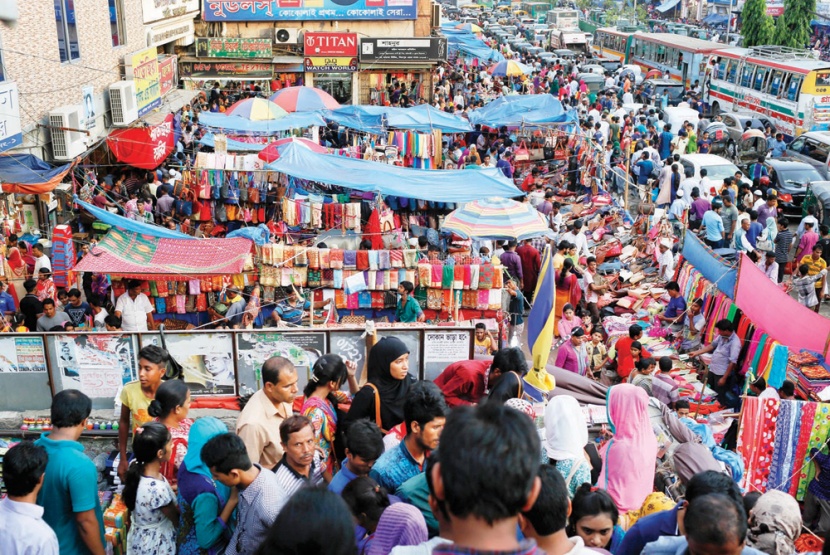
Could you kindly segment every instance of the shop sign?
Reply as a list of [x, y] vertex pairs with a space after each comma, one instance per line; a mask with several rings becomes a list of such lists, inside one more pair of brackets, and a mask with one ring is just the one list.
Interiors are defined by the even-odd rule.
[[186, 37], [193, 37], [195, 33], [195, 28], [193, 18], [184, 18], [180, 20], [152, 26], [148, 32], [148, 45], [153, 46], [157, 46], [167, 44]]
[[308, 57], [304, 58], [304, 68], [306, 72], [354, 72], [358, 70], [358, 57], [334, 57]]
[[360, 52], [360, 62], [386, 61], [393, 62], [434, 62], [447, 60], [447, 38], [426, 37], [424, 38], [400, 38], [396, 39], [366, 38], [361, 39]]
[[178, 80], [177, 75], [178, 71], [177, 66], [177, 56], [170, 56], [159, 60], [160, 86], [160, 93], [162, 97], [175, 88]]
[[349, 20], [413, 20], [417, 18], [417, 0], [203, 0], [202, 19], [209, 22], [246, 21], [270, 21]]
[[22, 134], [21, 121], [19, 107], [19, 92], [16, 83], [0, 83], [0, 153], [22, 144]]
[[194, 62], [192, 63], [182, 63], [181, 68], [182, 76], [195, 79], [201, 79], [212, 78], [216, 79], [223, 78], [243, 78], [252, 79], [273, 77], [273, 65], [269, 63], [220, 62]]
[[777, 17], [783, 15], [784, 11], [784, 7], [783, 4], [768, 4], [767, 7], [766, 13], [768, 16]]
[[147, 23], [169, 19], [189, 14], [196, 14], [199, 10], [199, 0], [142, 0], [143, 23]]
[[139, 168], [151, 170], [156, 169], [169, 155], [172, 151], [174, 146], [174, 133], [173, 129], [174, 117], [171, 112], [161, 124], [155, 126], [120, 129], [111, 132], [107, 140], [108, 145], [118, 161]]
[[144, 115], [161, 105], [161, 99], [159, 77], [159, 71], [156, 47], [150, 47], [131, 55], [125, 56], [126, 73], [128, 78], [134, 80], [135, 86], [139, 117]]
[[271, 59], [273, 52], [271, 39], [252, 38], [250, 39], [241, 38], [196, 38], [196, 56], [200, 58], [267, 58]]
[[304, 64], [306, 72], [344, 72], [357, 71], [358, 41], [356, 33], [316, 33], [306, 32], [303, 40], [304, 48]]

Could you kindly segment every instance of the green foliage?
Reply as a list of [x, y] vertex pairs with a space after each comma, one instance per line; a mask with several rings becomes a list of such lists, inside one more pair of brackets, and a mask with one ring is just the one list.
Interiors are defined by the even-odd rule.
[[806, 48], [811, 34], [810, 23], [816, 11], [816, 0], [784, 0], [784, 12], [778, 19], [775, 27], [774, 44], [796, 48]]
[[742, 34], [744, 37], [744, 46], [748, 47], [762, 45], [772, 44], [774, 36], [776, 30], [773, 18], [766, 14], [766, 0], [747, 0], [742, 11], [743, 24], [742, 29]]

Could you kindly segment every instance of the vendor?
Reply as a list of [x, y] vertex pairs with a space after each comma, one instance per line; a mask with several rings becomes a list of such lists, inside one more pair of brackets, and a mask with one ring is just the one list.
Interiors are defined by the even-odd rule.
[[689, 353], [690, 356], [698, 356], [702, 354], [712, 352], [712, 356], [709, 366], [708, 384], [717, 394], [718, 402], [725, 406], [732, 406], [727, 401], [727, 394], [732, 388], [736, 381], [736, 373], [737, 362], [742, 346], [742, 342], [735, 332], [732, 322], [727, 319], [722, 319], [715, 324], [718, 335], [710, 345]]
[[404, 323], [425, 322], [425, 315], [418, 303], [412, 295], [415, 286], [409, 281], [401, 281], [398, 287], [399, 298], [396, 310], [396, 321]]
[[677, 282], [671, 281], [666, 285], [666, 287], [670, 300], [664, 312], [656, 316], [658, 320], [668, 325], [672, 332], [675, 333], [682, 331], [685, 312], [687, 307], [686, 302], [681, 293]]
[[689, 305], [681, 334], [682, 339], [680, 345], [680, 351], [687, 352], [699, 348], [701, 341], [701, 333], [705, 325], [705, 318], [702, 313], [703, 301], [701, 298], [697, 298]]
[[671, 281], [674, 276], [674, 258], [671, 251], [672, 245], [672, 240], [667, 238], [660, 239], [659, 248], [660, 255], [659, 253], [657, 260], [659, 269], [659, 278], [665, 281]]
[[760, 375], [755, 381], [750, 384], [750, 391], [760, 399], [769, 399], [780, 400], [780, 396], [777, 390], [772, 387], [768, 387], [765, 379]]
[[325, 307], [331, 303], [331, 299], [313, 302], [304, 299], [297, 290], [294, 290], [293, 295], [287, 299], [277, 302], [271, 317], [277, 327], [282, 321], [294, 325], [301, 325], [306, 311]]

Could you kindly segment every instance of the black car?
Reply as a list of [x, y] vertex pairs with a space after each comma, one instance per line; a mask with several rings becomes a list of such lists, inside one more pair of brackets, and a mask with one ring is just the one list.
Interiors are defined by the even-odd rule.
[[811, 165], [798, 160], [784, 157], [766, 160], [764, 164], [769, 172], [771, 186], [780, 193], [791, 195], [792, 201], [779, 200], [786, 214], [801, 215], [801, 207], [806, 194], [808, 185], [813, 182], [825, 181], [822, 175]]

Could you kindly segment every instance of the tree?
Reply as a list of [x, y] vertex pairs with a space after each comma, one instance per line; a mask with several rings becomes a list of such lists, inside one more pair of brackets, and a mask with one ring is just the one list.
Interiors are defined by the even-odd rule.
[[810, 23], [816, 11], [816, 0], [784, 0], [784, 13], [777, 20], [774, 38], [775, 44], [797, 48], [804, 48], [808, 45], [811, 34]]
[[775, 32], [775, 25], [772, 17], [766, 14], [766, 0], [747, 0], [744, 5], [741, 16], [743, 20], [742, 31], [744, 38], [744, 46], [748, 47], [772, 44]]

